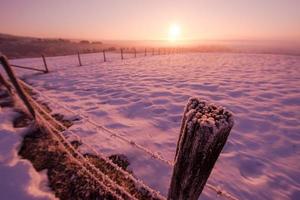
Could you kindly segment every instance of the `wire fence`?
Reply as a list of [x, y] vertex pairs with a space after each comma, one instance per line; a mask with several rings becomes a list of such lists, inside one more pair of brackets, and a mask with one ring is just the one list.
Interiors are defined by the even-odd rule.
[[[148, 56], [163, 55], [175, 54], [178, 53], [183, 52], [183, 48], [146, 48], [142, 49], [132, 48], [120, 48], [120, 50], [114, 50], [104, 49], [100, 51], [88, 53], [84, 52], [79, 52], [79, 50], [76, 54], [64, 55], [62, 56], [65, 57], [70, 56], [74, 58], [73, 62], [74, 66], [84, 66], [88, 64], [93, 64], [91, 63], [87, 63], [85, 62], [85, 58], [86, 56], [95, 55], [93, 60], [97, 60], [95, 58], [97, 57], [98, 62], [107, 62], [111, 60], [115, 60], [120, 59], [120, 60], [129, 59]], [[40, 58], [40, 63], [35, 67], [31, 67], [19, 64], [11, 64], [12, 67], [25, 69], [26, 70], [39, 71], [37, 72], [47, 73], [51, 71], [51, 66], [49, 66], [48, 61], [50, 58], [51, 60], [56, 57], [47, 57], [46, 55], [42, 54]]]
[[[39, 105], [39, 103], [28, 94], [25, 94], [26, 97], [29, 101], [31, 105], [35, 108], [33, 114], [37, 116], [37, 120], [42, 121], [44, 125], [48, 128], [55, 138], [57, 138], [66, 149], [69, 150], [70, 155], [80, 163], [82, 164], [82, 168], [94, 179], [104, 188], [105, 188], [118, 199], [122, 199], [122, 196], [121, 196], [115, 192], [117, 190], [126, 196], [131, 199], [138, 199], [133, 195], [131, 194], [112, 180], [108, 176], [104, 174], [92, 164], [77, 150], [70, 143], [63, 134], [64, 132], [68, 132], [77, 138], [81, 138], [75, 132], [70, 130], [63, 124], [57, 120], [48, 113], [44, 108]], [[80, 117], [93, 126], [100, 129], [108, 135], [113, 137], [130, 145], [140, 150], [152, 158], [156, 159], [165, 163], [171, 167], [174, 167], [174, 163], [164, 158], [160, 152], [155, 152], [137, 143], [133, 140], [128, 139], [121, 134], [106, 127], [96, 122], [92, 119], [85, 113], [79, 113], [72, 110], [62, 103], [56, 101], [50, 98], [49, 97], [30, 85], [19, 79], [15, 78], [16, 79], [15, 83], [20, 84], [23, 89], [31, 90], [38, 95], [43, 98], [43, 100], [51, 104], [59, 106], [68, 112]], [[136, 184], [147, 189], [153, 197], [160, 199], [166, 199], [166, 197], [162, 196], [159, 192], [151, 188], [147, 185], [141, 180], [124, 170], [120, 167], [112, 162], [112, 161], [89, 145], [85, 144], [89, 149], [106, 162], [110, 164]], [[206, 186], [210, 189], [214, 191], [219, 195], [224, 197], [230, 200], [236, 200], [238, 199], [226, 191], [225, 191], [211, 184], [207, 183]], [[55, 124], [48, 123], [44, 116], [45, 116]], [[79, 63], [81, 62], [80, 58], [80, 54], [78, 52], [78, 57]], [[45, 66], [47, 66], [45, 58], [43, 58]], [[108, 186], [103, 183], [109, 183]], [[104, 61], [105, 59], [105, 51], [104, 54]], [[12, 79], [11, 82], [15, 82]], [[121, 52], [122, 55], [122, 49]]]

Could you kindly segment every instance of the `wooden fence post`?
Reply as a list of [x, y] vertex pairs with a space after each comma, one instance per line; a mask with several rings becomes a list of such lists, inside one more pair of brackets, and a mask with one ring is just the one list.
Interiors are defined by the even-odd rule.
[[42, 57], [45, 69], [45, 73], [48, 73], [49, 72], [48, 68], [44, 54], [42, 54]]
[[121, 53], [121, 59], [123, 60], [124, 59], [123, 54], [123, 48], [120, 49]]
[[82, 66], [81, 59], [79, 51], [78, 52], [78, 57], [79, 65]]
[[183, 118], [175, 156], [175, 160], [171, 182], [168, 195], [168, 200], [197, 200], [199, 197], [213, 168], [216, 161], [225, 143], [233, 125], [233, 117], [231, 113], [220, 107], [208, 103], [197, 98], [190, 98], [185, 109]]
[[105, 63], [106, 61], [106, 56], [104, 48], [103, 50], [103, 59]]
[[154, 55], [154, 48], [152, 48], [152, 55]]
[[28, 99], [25, 92], [24, 92], [17, 79], [13, 70], [8, 62], [7, 58], [5, 56], [1, 55], [0, 57], [0, 61], [6, 72], [16, 90], [16, 91], [21, 99], [24, 103], [27, 108], [33, 117], [34, 119], [35, 117], [35, 113], [34, 109]]
[[134, 50], [134, 56], [136, 59], [136, 53], [137, 55], [136, 49], [135, 47]]
[[147, 48], [145, 48], [144, 56], [147, 56]]

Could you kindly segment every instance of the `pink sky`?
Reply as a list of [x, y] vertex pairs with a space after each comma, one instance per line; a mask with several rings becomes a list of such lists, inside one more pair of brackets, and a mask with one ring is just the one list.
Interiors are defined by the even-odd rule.
[[1, 0], [0, 5], [0, 32], [18, 35], [22, 35], [44, 37], [57, 37], [85, 39], [130, 40], [154, 40], [167, 39], [170, 25], [174, 23], [178, 24], [181, 29], [181, 35], [180, 39], [208, 40], [230, 40], [234, 39], [267, 40], [300, 40], [300, 0], [196, 0], [95, 0]]

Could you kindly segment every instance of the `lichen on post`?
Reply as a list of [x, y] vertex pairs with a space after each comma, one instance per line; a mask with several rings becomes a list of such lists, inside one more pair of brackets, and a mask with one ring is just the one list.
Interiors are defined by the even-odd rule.
[[181, 128], [176, 150], [175, 159], [172, 177], [168, 195], [168, 200], [197, 200], [201, 193], [220, 153], [234, 124], [233, 117], [231, 113], [222, 107], [211, 104], [198, 98], [190, 98], [184, 112]]

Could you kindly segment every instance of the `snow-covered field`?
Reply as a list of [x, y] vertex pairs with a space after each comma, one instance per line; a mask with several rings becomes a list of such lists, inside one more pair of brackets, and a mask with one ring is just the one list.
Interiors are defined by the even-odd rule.
[[[93, 120], [156, 152], [160, 153], [169, 160], [173, 159], [176, 147], [181, 119], [184, 107], [189, 97], [197, 96], [226, 107], [234, 113], [235, 119], [235, 125], [209, 179], [210, 183], [227, 191], [240, 199], [300, 199], [300, 65], [300, 57], [295, 56], [248, 54], [196, 53], [179, 54], [131, 58], [133, 55], [125, 55], [126, 60], [120, 60], [119, 54], [107, 54], [109, 62], [103, 63], [101, 54], [82, 55], [83, 67], [77, 66], [77, 56], [47, 58], [51, 74], [35, 74], [31, 71], [14, 69], [19, 75], [25, 77], [26, 81], [53, 99], [59, 104], [61, 103], [75, 111], [86, 115]], [[112, 153], [124, 153], [131, 159], [131, 167], [136, 175], [154, 188], [166, 195], [169, 184], [171, 172], [171, 167], [146, 155], [129, 144], [121, 142], [99, 130], [83, 120], [77, 122], [71, 129], [81, 136], [83, 141], [91, 145], [96, 149], [108, 155]], [[10, 62], [27, 66], [42, 66], [42, 59], [21, 59]], [[206, 188], [200, 199], [216, 199], [216, 193]], [[58, 106], [52, 105], [53, 110], [70, 115]]]

